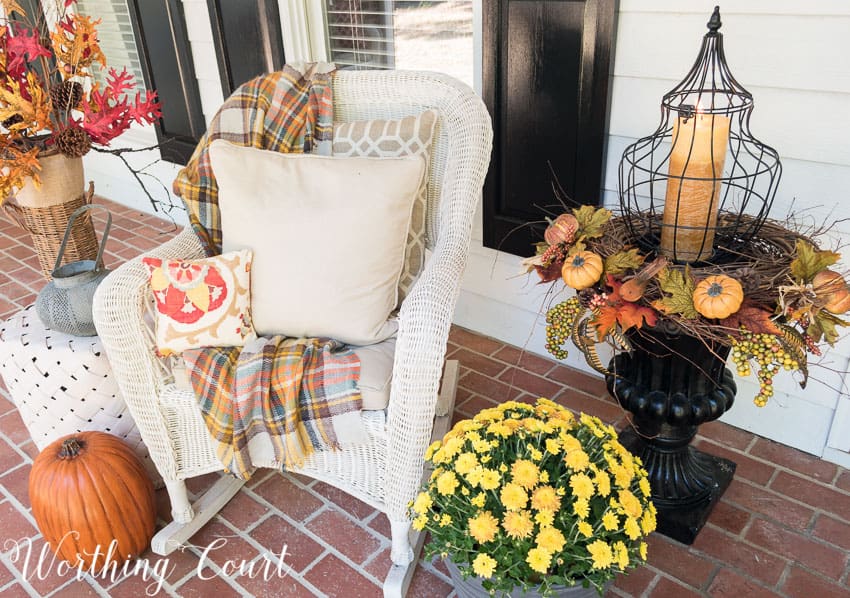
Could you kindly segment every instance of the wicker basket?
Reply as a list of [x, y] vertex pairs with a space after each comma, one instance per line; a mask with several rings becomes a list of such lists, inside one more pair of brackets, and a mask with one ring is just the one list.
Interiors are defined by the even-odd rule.
[[[38, 157], [42, 168], [40, 175], [42, 183], [38, 189], [30, 181], [16, 194], [15, 200], [3, 203], [8, 215], [20, 226], [30, 233], [42, 272], [49, 281], [71, 213], [78, 208], [90, 202], [94, 192], [92, 183], [85, 193], [82, 158], [70, 158], [61, 153], [43, 154]], [[91, 216], [87, 214], [76, 220], [65, 251], [63, 263], [85, 260], [93, 260], [97, 254], [98, 244]]]

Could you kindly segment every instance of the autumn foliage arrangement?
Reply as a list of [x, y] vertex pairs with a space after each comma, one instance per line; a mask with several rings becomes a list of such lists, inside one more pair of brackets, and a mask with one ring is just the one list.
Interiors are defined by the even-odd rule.
[[424, 458], [435, 467], [429, 481], [410, 507], [414, 528], [431, 532], [425, 555], [450, 559], [464, 578], [471, 577], [493, 596], [513, 595], [533, 590], [546, 597], [559, 586], [593, 587], [602, 595], [606, 584], [616, 576], [644, 562], [648, 552], [645, 537], [656, 528], [656, 509], [649, 499], [650, 487], [642, 462], [619, 443], [614, 428], [585, 413], [577, 417], [557, 403], [541, 398], [533, 405], [512, 401], [479, 412], [473, 419], [459, 421], [443, 439], [430, 446]]
[[630, 350], [629, 335], [657, 325], [662, 319], [697, 338], [729, 347], [739, 375], [748, 376], [755, 370], [761, 386], [754, 403], [763, 407], [773, 394], [773, 378], [780, 370], [798, 371], [802, 387], [808, 378], [808, 354], [821, 355], [819, 343], [835, 344], [839, 328], [850, 324], [843, 316], [850, 310], [850, 290], [843, 275], [834, 269], [841, 256], [836, 252], [820, 249], [815, 242], [816, 232], [808, 236], [774, 221], [764, 222], [757, 237], [730, 259], [719, 263], [677, 264], [639, 245], [623, 218], [604, 208], [584, 206], [568, 211], [551, 221], [534, 257], [524, 261], [528, 271], [536, 271], [542, 282], [562, 281], [577, 293], [547, 311], [547, 350], [561, 360], [568, 355], [563, 345], [569, 339], [578, 347], [595, 369], [608, 374], [597, 355], [596, 344], [606, 342], [618, 350]]
[[71, 157], [79, 157], [87, 153], [94, 143], [105, 146], [135, 123], [152, 124], [162, 114], [154, 91], [132, 93], [135, 88], [133, 78], [125, 68], [120, 71], [109, 67], [104, 85], [94, 78], [94, 69], [107, 69], [107, 61], [99, 45], [96, 28], [100, 21], [74, 11], [76, 0], [58, 0], [58, 16], [48, 36], [43, 16], [33, 18], [14, 0], [0, 0], [5, 18], [0, 21], [0, 155], [0, 202], [21, 189], [29, 179], [39, 185], [40, 156], [60, 152]]

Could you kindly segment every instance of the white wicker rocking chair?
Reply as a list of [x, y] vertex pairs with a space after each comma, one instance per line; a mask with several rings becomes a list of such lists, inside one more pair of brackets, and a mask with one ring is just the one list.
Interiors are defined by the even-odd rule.
[[[447, 338], [469, 249], [471, 225], [489, 161], [492, 135], [490, 118], [482, 102], [468, 87], [447, 76], [431, 73], [392, 71], [342, 71], [334, 77], [334, 108], [336, 121], [405, 117], [433, 107], [439, 111], [438, 134], [432, 149], [426, 230], [428, 248], [433, 251], [419, 278], [401, 306], [389, 404], [386, 412], [361, 412], [370, 439], [367, 444], [346, 450], [314, 453], [297, 472], [334, 485], [387, 514], [391, 522], [393, 566], [384, 585], [384, 595], [405, 595], [422, 541], [422, 534], [412, 533], [406, 507], [415, 496], [423, 476], [423, 454], [433, 437], [440, 437], [449, 427], [457, 377], [457, 362], [449, 362], [443, 375]], [[117, 269], [100, 286], [93, 305], [96, 325], [122, 393], [168, 490], [174, 521], [156, 535], [151, 544], [157, 554], [167, 555], [201, 528], [240, 488], [243, 482], [225, 475], [195, 503], [190, 505], [184, 480], [222, 469], [193, 393], [177, 389], [167, 364], [157, 358], [145, 307], [150, 301], [146, 272], [138, 257]], [[150, 255], [183, 259], [203, 256], [202, 247], [188, 228], [171, 241], [152, 251]]]

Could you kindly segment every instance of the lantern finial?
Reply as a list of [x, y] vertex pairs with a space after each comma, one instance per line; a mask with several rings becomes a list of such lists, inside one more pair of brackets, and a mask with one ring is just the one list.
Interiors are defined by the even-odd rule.
[[722, 25], [721, 21], [720, 16], [719, 6], [715, 6], [713, 12], [707, 25], [710, 32], [715, 33], [720, 29]]

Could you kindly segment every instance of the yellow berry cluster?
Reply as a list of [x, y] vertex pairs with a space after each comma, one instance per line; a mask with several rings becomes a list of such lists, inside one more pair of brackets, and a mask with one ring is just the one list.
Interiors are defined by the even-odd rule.
[[755, 333], [742, 329], [739, 339], [732, 339], [732, 358], [737, 368], [737, 373], [742, 376], [748, 376], [752, 373], [751, 362], [755, 362], [758, 367], [757, 377], [760, 383], [760, 391], [753, 401], [757, 406], [763, 407], [774, 393], [773, 384], [773, 377], [782, 369], [787, 371], [799, 369], [799, 363], [785, 348], [776, 336], [768, 333]]
[[568, 355], [568, 351], [562, 347], [569, 338], [575, 321], [584, 310], [580, 303], [579, 297], [575, 296], [556, 305], [547, 311], [546, 320], [546, 340], [545, 349], [558, 360], [565, 359]]

